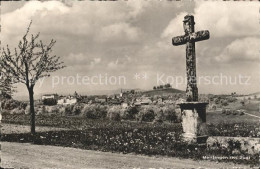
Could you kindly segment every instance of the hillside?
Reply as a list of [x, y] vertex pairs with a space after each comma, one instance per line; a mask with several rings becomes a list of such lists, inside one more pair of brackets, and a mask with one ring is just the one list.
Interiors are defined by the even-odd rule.
[[141, 93], [151, 96], [158, 95], [169, 95], [179, 93], [185, 93], [185, 91], [180, 90], [172, 88], [167, 88], [169, 89], [160, 89], [145, 91]]

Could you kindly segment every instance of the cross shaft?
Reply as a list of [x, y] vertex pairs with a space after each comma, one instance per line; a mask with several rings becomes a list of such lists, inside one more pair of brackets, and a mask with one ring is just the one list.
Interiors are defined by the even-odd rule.
[[198, 91], [196, 77], [196, 61], [195, 46], [195, 42], [196, 42], [209, 39], [210, 35], [208, 30], [198, 31], [199, 32], [194, 32], [194, 27], [195, 23], [194, 20], [194, 16], [190, 15], [186, 15], [184, 18], [183, 24], [185, 35], [174, 37], [172, 40], [172, 44], [175, 46], [182, 45], [186, 44], [186, 66], [187, 78], [186, 99], [189, 102], [195, 101], [194, 102], [198, 101]]

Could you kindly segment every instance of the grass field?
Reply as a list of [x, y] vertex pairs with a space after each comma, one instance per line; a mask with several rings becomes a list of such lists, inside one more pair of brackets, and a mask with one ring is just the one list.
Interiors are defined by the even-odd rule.
[[[233, 141], [226, 148], [215, 150], [217, 149], [206, 149], [197, 145], [189, 144], [184, 143], [181, 138], [182, 128], [180, 123], [155, 123], [157, 124], [142, 122], [144, 123], [127, 121], [111, 121], [107, 119], [90, 119], [79, 117], [42, 116], [36, 116], [36, 129], [37, 133], [33, 137], [29, 132], [29, 115], [5, 115], [2, 120], [6, 123], [13, 123], [11, 124], [2, 124], [6, 128], [2, 134], [2, 141], [12, 142], [31, 143], [45, 145], [51, 145], [84, 149], [126, 153], [132, 153], [150, 155], [159, 155], [175, 157], [189, 158], [201, 160], [203, 156], [221, 156], [224, 154], [229, 154], [233, 152]], [[255, 130], [255, 125], [259, 121], [253, 121], [251, 116], [227, 115], [218, 112], [208, 113], [209, 132], [209, 136], [229, 136], [234, 137], [238, 136], [247, 137], [258, 137], [259, 130]], [[227, 160], [224, 162], [231, 162], [249, 164], [256, 164], [258, 161], [258, 156], [252, 155], [249, 160]], [[242, 117], [247, 120], [245, 124], [245, 120], [241, 120]], [[228, 124], [221, 125], [224, 121]], [[239, 152], [244, 153], [238, 148]], [[63, 128], [66, 128], [70, 130], [64, 130]], [[241, 124], [233, 124], [235, 123], [243, 123]]]
[[[222, 112], [221, 111], [217, 111], [215, 112], [207, 112], [207, 123], [210, 124], [215, 124], [226, 123], [230, 124], [239, 123], [258, 124], [260, 125], [260, 119], [258, 118], [253, 117], [245, 114], [246, 115], [237, 115], [229, 114], [231, 115], [222, 114]], [[255, 111], [249, 111], [248, 113], [260, 116], [260, 113], [259, 113]]]

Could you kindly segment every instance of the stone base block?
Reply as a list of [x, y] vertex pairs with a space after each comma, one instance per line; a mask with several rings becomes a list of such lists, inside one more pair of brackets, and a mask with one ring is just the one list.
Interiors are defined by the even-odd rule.
[[206, 117], [206, 107], [208, 103], [196, 102], [183, 102], [185, 103], [180, 103], [179, 105], [181, 109], [182, 119], [183, 135], [184, 141], [186, 141], [190, 143], [195, 143], [202, 144], [206, 143], [207, 138], [207, 134]]

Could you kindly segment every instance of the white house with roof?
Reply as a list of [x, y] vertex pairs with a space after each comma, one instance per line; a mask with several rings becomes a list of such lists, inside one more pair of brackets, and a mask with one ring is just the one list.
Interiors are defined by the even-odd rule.
[[77, 98], [76, 98], [72, 96], [63, 96], [65, 97], [60, 97], [57, 102], [58, 105], [67, 105], [76, 104], [77, 102]]
[[48, 99], [53, 99], [58, 100], [58, 96], [59, 98], [58, 94], [46, 94], [42, 95], [41, 99], [43, 100]]

